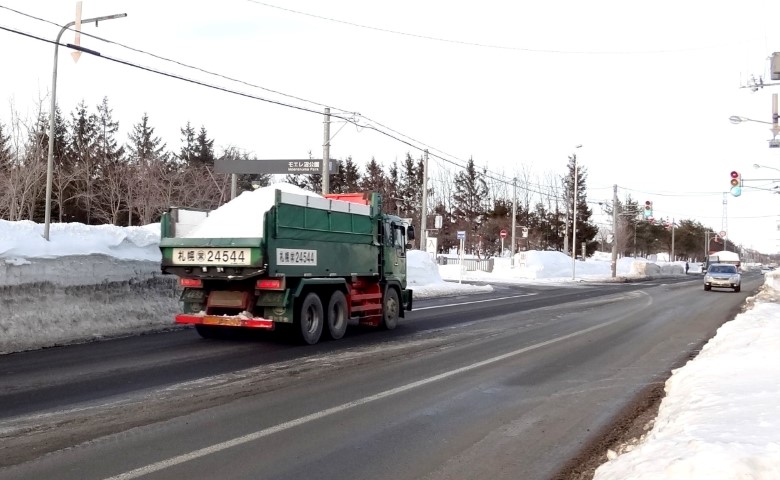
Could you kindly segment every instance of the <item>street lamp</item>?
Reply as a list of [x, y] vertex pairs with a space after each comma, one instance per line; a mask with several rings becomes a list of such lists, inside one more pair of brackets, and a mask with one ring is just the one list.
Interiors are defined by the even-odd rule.
[[776, 139], [780, 132], [780, 116], [778, 113], [778, 94], [772, 94], [772, 122], [757, 120], [739, 116], [733, 116], [729, 117], [729, 121], [734, 124], [738, 124], [747, 121], [772, 125], [771, 131], [774, 137], [769, 142], [769, 148], [780, 148], [780, 140]]
[[757, 120], [739, 116], [731, 116], [730, 118], [729, 116], [729, 121], [733, 124], [738, 124], [744, 122], [752, 122], [768, 124], [772, 125], [772, 122]]
[[753, 167], [757, 169], [760, 168], [773, 169], [771, 170], [779, 171], [780, 173], [780, 169], [773, 167], [757, 164], [753, 164]]
[[[53, 153], [54, 139], [56, 96], [57, 68], [58, 62], [58, 49], [60, 40], [63, 33], [72, 26], [76, 24], [76, 21], [72, 21], [63, 26], [57, 36], [55, 41], [54, 60], [52, 78], [52, 87], [49, 126], [49, 139], [47, 165], [46, 194], [45, 203], [45, 214], [44, 237], [48, 242], [49, 238], [51, 214], [52, 179], [53, 175]], [[100, 21], [127, 17], [126, 13], [97, 17], [81, 20], [81, 24], [95, 22], [96, 27]]]
[[[575, 264], [576, 260], [576, 229], [577, 207], [578, 172], [578, 166], [576, 152], [571, 155], [574, 162], [574, 178], [573, 207], [572, 218], [573, 216], [572, 245], [572, 250], [571, 254], [572, 258], [572, 280], [575, 280], [575, 276], [576, 268]], [[582, 148], [581, 144], [575, 146], [575, 149]]]

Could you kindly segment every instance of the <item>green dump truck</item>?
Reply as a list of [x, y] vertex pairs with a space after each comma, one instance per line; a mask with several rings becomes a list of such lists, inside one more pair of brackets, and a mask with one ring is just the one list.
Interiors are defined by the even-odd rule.
[[233, 237], [227, 228], [224, 235], [198, 238], [198, 228], [218, 213], [172, 208], [163, 215], [161, 223], [162, 273], [180, 276], [182, 313], [174, 318], [178, 324], [193, 324], [203, 338], [221, 337], [232, 328], [252, 328], [272, 330], [288, 324], [305, 343], [316, 344], [324, 334], [335, 340], [344, 336], [348, 324], [360, 324], [393, 329], [404, 312], [412, 309], [412, 291], [407, 289], [406, 268], [406, 252], [414, 238], [414, 229], [395, 216], [382, 213], [380, 194], [339, 194], [322, 197], [296, 194], [277, 189], [273, 191], [272, 205], [265, 211], [246, 209], [236, 221], [258, 225], [248, 236]]

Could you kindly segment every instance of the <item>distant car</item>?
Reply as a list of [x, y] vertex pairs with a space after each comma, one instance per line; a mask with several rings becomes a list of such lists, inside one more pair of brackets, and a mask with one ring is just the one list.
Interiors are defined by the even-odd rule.
[[704, 277], [704, 290], [709, 291], [713, 288], [730, 288], [737, 292], [741, 291], [741, 276], [736, 265], [728, 264], [715, 263], [710, 265]]

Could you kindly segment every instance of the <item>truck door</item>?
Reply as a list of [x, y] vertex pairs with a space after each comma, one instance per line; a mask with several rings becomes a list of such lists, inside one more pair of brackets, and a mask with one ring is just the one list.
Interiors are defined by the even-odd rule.
[[407, 263], [406, 258], [406, 247], [405, 228], [402, 224], [394, 222], [387, 222], [384, 225], [385, 244], [384, 242], [385, 254], [385, 273], [387, 277], [398, 279], [404, 286], [405, 284]]

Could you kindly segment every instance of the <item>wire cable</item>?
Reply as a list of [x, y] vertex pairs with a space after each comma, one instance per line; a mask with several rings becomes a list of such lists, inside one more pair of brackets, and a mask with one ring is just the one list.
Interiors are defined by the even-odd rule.
[[720, 47], [720, 45], [716, 46], [693, 47], [678, 49], [635, 51], [597, 51], [575, 50], [543, 49], [539, 49], [464, 41], [411, 33], [360, 24], [324, 16], [309, 13], [291, 9], [267, 3], [257, 0], [246, 0], [246, 1], [267, 7], [295, 14], [369, 30], [419, 39], [466, 46], [491, 49], [532, 53], [557, 54], [600, 55], [627, 55], [646, 54], [675, 53], [705, 50]]

